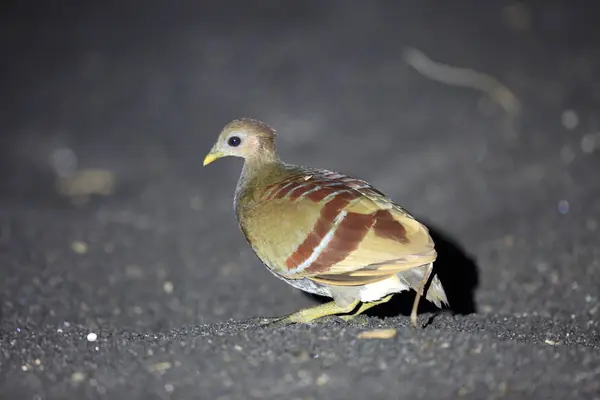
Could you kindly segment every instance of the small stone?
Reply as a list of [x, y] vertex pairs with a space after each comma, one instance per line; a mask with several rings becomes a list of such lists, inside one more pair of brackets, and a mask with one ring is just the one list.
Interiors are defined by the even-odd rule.
[[87, 244], [85, 242], [81, 241], [74, 241], [71, 245], [72, 250], [78, 254], [82, 255], [87, 253], [89, 248]]
[[569, 130], [573, 130], [574, 129], [578, 126], [579, 122], [579, 118], [577, 114], [574, 110], [566, 110], [562, 113], [561, 120], [561, 121], [564, 127]]
[[164, 385], [164, 388], [166, 392], [171, 393], [174, 391], [174, 386], [172, 384], [168, 383]]
[[164, 292], [168, 294], [172, 294], [174, 290], [174, 286], [172, 282], [168, 281], [165, 281], [163, 284], [163, 288]]
[[549, 345], [554, 346], [558, 344], [558, 342], [550, 339], [546, 339], [544, 342]]
[[316, 384], [319, 386], [322, 386], [328, 383], [330, 379], [328, 375], [323, 373], [324, 374], [319, 375], [316, 380]]
[[71, 380], [73, 383], [77, 383], [81, 382], [85, 380], [85, 375], [83, 372], [77, 371], [78, 372], [74, 372], [71, 376]]
[[560, 214], [564, 215], [568, 213], [570, 209], [570, 205], [568, 201], [566, 200], [560, 200], [557, 207]]
[[95, 342], [97, 339], [97, 334], [93, 332], [90, 332], [87, 336], [87, 340], [90, 342]]
[[39, 366], [41, 365], [41, 360], [39, 359], [35, 359], [34, 361], [34, 365]]
[[26, 364], [21, 366], [21, 370], [24, 372], [27, 372], [29, 369], [29, 365]]
[[586, 154], [590, 154], [594, 152], [598, 148], [600, 148], [600, 132], [597, 133], [587, 134], [582, 137], [580, 144], [582, 152]]

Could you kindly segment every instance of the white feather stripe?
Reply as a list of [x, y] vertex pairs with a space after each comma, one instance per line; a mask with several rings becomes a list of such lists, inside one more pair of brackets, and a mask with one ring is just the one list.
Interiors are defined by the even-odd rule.
[[295, 201], [297, 201], [304, 198], [311, 193], [315, 192], [321, 189], [321, 186], [315, 186], [315, 187], [303, 193], [299, 196], [298, 197]]
[[327, 202], [331, 200], [339, 194], [342, 193], [346, 192], [351, 193], [349, 190], [343, 189], [345, 190], [340, 190], [332, 193], [328, 195], [321, 200], [323, 202]]
[[331, 228], [314, 249], [311, 255], [303, 262], [295, 268], [288, 271], [288, 274], [298, 273], [304, 270], [312, 265], [326, 248], [335, 235], [336, 230], [347, 215], [346, 211], [342, 210], [336, 217], [333, 225]]
[[273, 194], [274, 199], [276, 196], [277, 198], [278, 193], [282, 191], [284, 189], [292, 185], [296, 184], [296, 182], [292, 181], [278, 188]]
[[[285, 197], [289, 197], [293, 192], [302, 188], [313, 184], [313, 182], [309, 182], [305, 183], [298, 185], [292, 189], [287, 193], [286, 193]], [[297, 183], [296, 181], [295, 183]]]

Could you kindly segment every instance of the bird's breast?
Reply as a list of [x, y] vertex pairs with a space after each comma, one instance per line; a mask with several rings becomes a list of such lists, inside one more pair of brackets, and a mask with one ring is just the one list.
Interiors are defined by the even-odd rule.
[[257, 204], [253, 207], [238, 207], [240, 227], [247, 240], [257, 255], [270, 269], [283, 274], [287, 273], [289, 268], [286, 261], [311, 234], [319, 213], [306, 204], [292, 204], [281, 201], [271, 201]]

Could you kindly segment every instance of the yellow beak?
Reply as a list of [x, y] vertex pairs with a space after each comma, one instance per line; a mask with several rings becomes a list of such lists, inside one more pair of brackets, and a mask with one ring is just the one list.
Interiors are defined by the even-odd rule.
[[218, 151], [210, 151], [206, 156], [203, 162], [203, 166], [205, 166], [211, 163], [217, 159], [222, 157], [224, 155], [222, 152]]

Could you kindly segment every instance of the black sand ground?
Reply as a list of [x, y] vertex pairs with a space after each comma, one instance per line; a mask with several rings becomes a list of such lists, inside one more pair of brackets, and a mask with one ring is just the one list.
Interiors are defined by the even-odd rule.
[[[600, 398], [600, 199], [600, 55], [597, 24], [600, 15], [590, 2], [547, 2], [517, 6], [498, 1], [410, 2], [301, 2], [291, 7], [268, 2], [193, 5], [185, 2], [95, 2], [71, 2], [61, 6], [4, 4], [0, 32], [2, 75], [0, 186], [0, 399], [244, 399], [389, 399]], [[351, 324], [340, 322], [260, 330], [243, 322], [253, 317], [281, 315], [317, 302], [274, 278], [256, 259], [239, 232], [230, 203], [241, 162], [227, 159], [202, 169], [201, 160], [226, 121], [247, 115], [272, 123], [280, 133], [280, 152], [287, 161], [332, 169], [368, 179], [430, 225], [440, 249], [439, 271], [454, 309], [434, 317], [423, 331], [410, 328], [406, 314], [412, 296], [401, 296], [389, 306]], [[403, 61], [405, 46], [418, 48], [435, 60], [488, 73], [509, 87], [520, 101], [520, 113], [511, 131], [502, 110], [478, 90], [450, 86], [425, 78]], [[72, 167], [106, 170], [116, 186], [86, 200], [63, 196], [56, 188], [56, 174]], [[376, 340], [358, 339], [359, 333], [377, 327], [397, 327], [396, 337]], [[425, 322], [435, 315], [425, 308], [420, 320]]]

